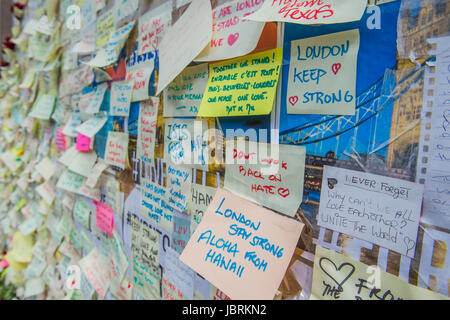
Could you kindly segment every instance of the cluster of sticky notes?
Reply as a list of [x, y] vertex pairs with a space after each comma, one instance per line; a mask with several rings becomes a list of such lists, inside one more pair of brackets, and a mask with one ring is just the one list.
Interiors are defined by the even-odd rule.
[[[0, 86], [0, 247], [6, 250], [0, 258], [0, 270], [6, 282], [15, 285], [17, 299], [82, 300], [230, 300], [314, 299], [343, 300], [446, 299], [448, 295], [448, 246], [450, 239], [444, 215], [442, 226], [425, 224], [421, 214], [432, 205], [434, 211], [446, 207], [445, 170], [432, 176], [438, 186], [426, 207], [422, 208], [424, 188], [419, 178], [427, 175], [415, 163], [426, 150], [418, 141], [419, 121], [399, 123], [405, 112], [396, 105], [421, 99], [400, 96], [409, 90], [433, 95], [430, 67], [424, 74], [413, 53], [409, 58], [415, 62], [410, 82], [401, 81], [404, 70], [386, 70], [383, 80], [361, 79], [370, 61], [365, 55], [368, 49], [385, 54], [369, 23], [384, 7], [383, 27], [395, 29], [406, 17], [395, 1], [339, 0], [284, 1], [235, 0], [223, 1], [195, 0], [163, 1], [143, 12], [139, 0], [85, 0], [73, 2], [49, 0], [39, 7], [34, 0], [12, 8], [17, 22], [10, 38], [4, 42]], [[444, 98], [448, 65], [448, 47], [445, 38], [438, 40], [436, 64], [442, 89], [436, 101], [440, 125], [429, 137], [443, 140], [431, 150], [443, 168], [449, 159], [444, 139], [448, 124]], [[349, 132], [368, 120], [374, 131], [379, 129], [379, 111], [392, 113], [391, 121], [372, 139], [359, 140]], [[377, 100], [375, 109], [364, 106]], [[359, 144], [370, 147], [361, 154]], [[383, 45], [392, 40], [387, 33]]]

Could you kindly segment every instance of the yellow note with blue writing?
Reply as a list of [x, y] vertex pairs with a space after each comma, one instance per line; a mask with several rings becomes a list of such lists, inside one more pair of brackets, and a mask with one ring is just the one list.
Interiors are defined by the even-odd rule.
[[214, 64], [210, 64], [209, 69], [209, 77], [207, 87], [203, 97], [198, 116], [205, 117], [251, 116], [252, 115], [266, 115], [271, 112], [274, 102], [277, 85], [281, 69], [282, 57], [282, 47]]

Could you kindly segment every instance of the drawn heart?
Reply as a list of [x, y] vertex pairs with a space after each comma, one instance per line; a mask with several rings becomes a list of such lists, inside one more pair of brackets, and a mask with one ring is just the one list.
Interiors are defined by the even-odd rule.
[[153, 40], [152, 39], [151, 44], [154, 50], [157, 50], [158, 48], [158, 37], [155, 36]]
[[332, 70], [335, 75], [338, 73], [342, 66], [340, 63], [337, 63], [332, 65]]
[[235, 34], [230, 34], [228, 38], [228, 44], [231, 46], [237, 41], [239, 37], [239, 33], [233, 33]]
[[298, 96], [291, 96], [289, 99], [290, 104], [293, 106], [297, 103], [299, 99]]
[[405, 236], [403, 240], [406, 246], [407, 250], [407, 254], [408, 254], [410, 250], [414, 249], [416, 244], [415, 240], [411, 239], [407, 236]]
[[281, 188], [278, 189], [278, 194], [284, 198], [287, 198], [285, 197], [289, 196], [290, 192], [289, 189]]
[[328, 178], [328, 185], [329, 189], [333, 189], [336, 184], [338, 183], [337, 179], [333, 178]]
[[[344, 283], [349, 279], [354, 272], [355, 268], [352, 264], [348, 263], [344, 263], [337, 267], [334, 262], [327, 258], [323, 257], [319, 259], [319, 266], [325, 274], [333, 280], [337, 284], [340, 289]], [[334, 276], [330, 275], [334, 273]], [[340, 273], [336, 273], [336, 271], [339, 272]]]

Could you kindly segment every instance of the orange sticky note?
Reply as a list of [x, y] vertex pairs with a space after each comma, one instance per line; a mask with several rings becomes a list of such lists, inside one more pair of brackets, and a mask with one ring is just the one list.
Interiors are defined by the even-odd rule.
[[180, 260], [186, 264], [234, 300], [269, 300], [273, 299], [285, 274], [287, 268], [293, 254], [304, 224], [269, 210], [222, 189], [218, 189], [203, 218], [181, 255]]

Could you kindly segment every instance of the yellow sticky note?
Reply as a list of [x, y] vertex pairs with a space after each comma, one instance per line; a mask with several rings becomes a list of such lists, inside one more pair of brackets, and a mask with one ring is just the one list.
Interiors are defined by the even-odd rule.
[[13, 251], [9, 251], [5, 257], [5, 258], [8, 262], [10, 266], [13, 271], [19, 271], [24, 270], [26, 269], [28, 264], [26, 263], [22, 263], [15, 260], [13, 256]]
[[355, 115], [357, 62], [360, 40], [359, 29], [345, 31], [309, 38], [296, 40], [291, 42], [291, 54], [288, 77], [286, 102], [287, 106], [287, 113], [292, 114]]
[[12, 255], [13, 259], [18, 262], [25, 263], [31, 262], [33, 256], [32, 252], [33, 242], [33, 236], [30, 234], [26, 236], [21, 233], [22, 232], [16, 231], [13, 236], [13, 246]]
[[314, 264], [311, 299], [316, 300], [396, 300], [400, 299], [405, 300], [436, 300], [449, 299], [447, 297], [429, 290], [412, 285], [393, 275], [380, 270], [377, 266], [370, 266], [340, 254], [317, 245]]
[[197, 116], [208, 117], [240, 116], [259, 115], [265, 115], [270, 113], [273, 106], [282, 60], [282, 47], [274, 49], [210, 65], [209, 70], [209, 78], [207, 87]]
[[97, 37], [96, 38], [96, 47], [98, 48], [102, 47], [108, 43], [109, 38], [110, 34], [114, 31], [114, 10], [109, 10], [102, 15], [97, 19], [96, 32]]

